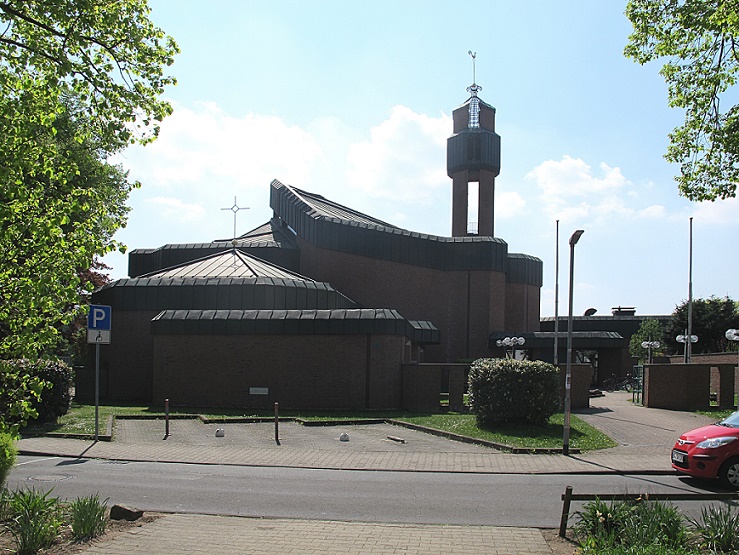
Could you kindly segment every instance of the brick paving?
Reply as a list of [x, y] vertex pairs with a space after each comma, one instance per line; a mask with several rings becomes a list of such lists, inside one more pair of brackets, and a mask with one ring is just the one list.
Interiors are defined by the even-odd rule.
[[347, 522], [273, 519], [266, 520], [249, 518], [175, 514], [169, 515], [108, 541], [99, 543], [83, 552], [90, 555], [177, 554], [229, 555], [246, 554], [274, 555], [279, 554], [323, 554], [336, 555], [400, 553], [409, 554], [430, 554], [453, 553], [457, 555], [500, 554], [552, 554], [539, 531], [535, 529], [480, 526], [452, 526], [352, 523]]
[[[618, 392], [591, 400], [591, 408], [576, 414], [613, 438], [620, 446], [611, 449], [577, 455], [509, 454], [487, 447], [451, 441], [425, 433], [389, 425], [306, 427], [293, 423], [280, 423], [280, 445], [275, 444], [273, 424], [203, 424], [199, 421], [173, 420], [170, 424], [171, 436], [164, 440], [164, 421], [146, 420], [119, 420], [112, 443], [47, 437], [21, 439], [18, 446], [22, 453], [119, 460], [310, 468], [471, 473], [546, 474], [604, 473], [672, 473], [668, 455], [675, 439], [683, 431], [711, 422], [711, 418], [688, 413], [633, 406], [628, 393]], [[374, 524], [321, 521], [268, 520], [196, 515], [170, 515], [84, 552], [133, 555], [155, 553], [343, 553], [482, 553], [529, 554], [550, 553], [539, 530], [517, 528]], [[338, 441], [342, 431], [349, 434], [349, 442]], [[225, 436], [217, 439], [215, 429], [224, 428]], [[391, 440], [388, 436], [404, 439], [405, 443]]]

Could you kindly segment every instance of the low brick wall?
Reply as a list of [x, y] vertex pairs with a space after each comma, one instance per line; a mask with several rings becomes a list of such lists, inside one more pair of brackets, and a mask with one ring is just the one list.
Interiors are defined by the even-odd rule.
[[465, 380], [469, 364], [451, 363], [447, 364], [439, 363], [419, 363], [402, 365], [402, 403], [404, 409], [413, 412], [439, 412], [441, 407], [440, 402], [442, 390], [447, 390], [449, 394], [449, 410], [460, 411], [464, 406], [463, 395], [467, 388]]
[[646, 365], [644, 370], [643, 405], [649, 407], [688, 411], [708, 409], [710, 405], [710, 365], [702, 364], [653, 364]]
[[[414, 412], [438, 412], [440, 408], [440, 398], [445, 385], [444, 373], [448, 372], [449, 410], [459, 410], [463, 405], [463, 395], [466, 390], [465, 375], [469, 364], [420, 363], [422, 364], [405, 364], [402, 369], [403, 409]], [[591, 365], [572, 365], [571, 388], [571, 409], [581, 409], [589, 407], [589, 397], [592, 369]], [[564, 400], [565, 388], [566, 366], [562, 365], [560, 371], [562, 388], [560, 397]]]
[[[580, 409], [589, 408], [591, 376], [593, 370], [591, 365], [580, 364], [575, 365], [571, 365], [571, 409]], [[564, 401], [565, 389], [566, 365], [559, 365], [561, 380], [561, 396]]]

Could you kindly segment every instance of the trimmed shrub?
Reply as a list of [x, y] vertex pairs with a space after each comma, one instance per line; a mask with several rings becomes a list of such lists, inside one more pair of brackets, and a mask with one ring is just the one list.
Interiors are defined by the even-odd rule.
[[8, 476], [15, 463], [17, 455], [17, 447], [14, 439], [10, 433], [4, 433], [0, 432], [0, 491], [4, 488]]
[[[70, 366], [60, 360], [36, 360], [19, 359], [0, 361], [0, 405], [5, 407], [2, 417], [7, 425], [18, 424], [23, 425], [25, 418], [17, 412], [22, 405], [30, 407], [37, 415], [31, 412], [30, 416], [40, 422], [55, 421], [58, 417], [67, 413], [71, 405], [74, 371]], [[40, 399], [36, 397], [28, 388], [38, 392]]]
[[39, 360], [32, 364], [30, 374], [35, 376], [50, 384], [50, 387], [45, 388], [41, 394], [41, 399], [34, 406], [38, 412], [37, 421], [42, 422], [51, 422], [64, 415], [69, 411], [72, 399], [72, 389], [74, 381], [74, 370], [67, 364], [58, 360]]
[[530, 424], [543, 424], [560, 409], [561, 405], [559, 370], [551, 364], [539, 361], [523, 361], [511, 359], [477, 359], [470, 368], [469, 377], [470, 409], [476, 416], [478, 425], [485, 425], [501, 423]]

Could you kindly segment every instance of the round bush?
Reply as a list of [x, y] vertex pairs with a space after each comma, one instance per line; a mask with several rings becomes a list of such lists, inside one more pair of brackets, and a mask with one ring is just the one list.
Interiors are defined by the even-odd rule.
[[74, 370], [64, 362], [56, 360], [39, 360], [34, 363], [32, 374], [49, 383], [50, 387], [44, 388], [41, 394], [41, 399], [35, 406], [38, 412], [38, 422], [50, 422], [67, 413], [71, 405], [72, 397], [72, 388], [74, 380]]
[[[60, 360], [40, 360], [32, 361], [25, 359], [4, 361], [13, 370], [6, 375], [10, 377], [15, 376], [16, 381], [24, 376], [28, 376], [39, 379], [46, 383], [40, 394], [40, 400], [30, 399], [31, 405], [38, 413], [36, 420], [40, 422], [50, 422], [67, 413], [71, 405], [74, 376], [74, 371], [70, 366]], [[9, 391], [19, 385], [11, 380], [11, 383], [3, 383], [4, 388]]]
[[533, 424], [543, 424], [561, 408], [560, 381], [559, 370], [551, 364], [539, 361], [523, 361], [511, 359], [479, 359], [472, 364], [469, 375], [470, 409], [476, 416], [478, 425], [502, 423]]

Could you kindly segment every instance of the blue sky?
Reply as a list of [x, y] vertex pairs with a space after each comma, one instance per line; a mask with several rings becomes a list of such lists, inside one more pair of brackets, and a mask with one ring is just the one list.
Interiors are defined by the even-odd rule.
[[[568, 237], [577, 228], [586, 230], [576, 249], [574, 314], [593, 307], [606, 316], [614, 306], [634, 306], [639, 314], [666, 314], [689, 296], [689, 218], [693, 217], [693, 297], [728, 296], [739, 300], [739, 250], [731, 239], [739, 234], [736, 199], [699, 204], [679, 197], [673, 177], [678, 168], [663, 161], [668, 133], [683, 120], [681, 112], [667, 108], [666, 89], [657, 64], [640, 66], [622, 55], [630, 29], [623, 2], [563, 1], [375, 1], [370, 2], [221, 0], [205, 4], [189, 0], [153, 0], [151, 18], [178, 42], [182, 51], [171, 70], [180, 82], [165, 92], [175, 111], [163, 124], [160, 139], [147, 147], [131, 147], [118, 159], [143, 186], [131, 194], [129, 225], [116, 236], [131, 248], [150, 248], [169, 243], [204, 242], [233, 235], [233, 213], [220, 210], [238, 200], [237, 234], [243, 233], [269, 220], [269, 182], [275, 178], [413, 231], [442, 235], [451, 234], [451, 180], [446, 176], [445, 144], [452, 130], [451, 111], [467, 99], [473, 73], [468, 50], [477, 52], [477, 83], [483, 87], [480, 97], [497, 108], [496, 129], [502, 140], [501, 172], [496, 181], [495, 235], [508, 243], [510, 251], [535, 255], [544, 261], [541, 316], [554, 315], [556, 220], [560, 221], [560, 316], [567, 312]], [[127, 257], [115, 253], [105, 258], [115, 278], [127, 276]]]

